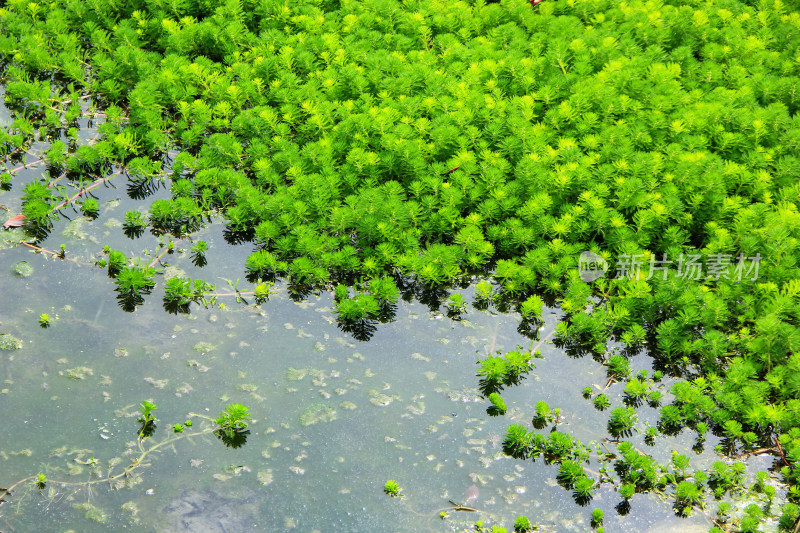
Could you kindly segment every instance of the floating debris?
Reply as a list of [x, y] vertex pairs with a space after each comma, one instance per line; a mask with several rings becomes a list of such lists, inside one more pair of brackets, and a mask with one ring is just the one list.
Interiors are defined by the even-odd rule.
[[393, 397], [379, 392], [376, 390], [369, 390], [370, 402], [374, 405], [381, 407], [389, 405], [394, 399]]
[[90, 520], [100, 523], [106, 523], [108, 519], [108, 515], [101, 509], [87, 502], [73, 505], [73, 508], [77, 510], [85, 512], [85, 517]]
[[273, 481], [273, 474], [271, 469], [265, 471], [259, 471], [257, 474], [257, 478], [259, 482], [263, 485], [270, 485]]
[[88, 367], [83, 366], [59, 371], [59, 375], [75, 380], [84, 380], [88, 376], [93, 376], [93, 369]]
[[321, 422], [329, 422], [336, 419], [337, 417], [336, 411], [332, 408], [324, 404], [317, 403], [308, 406], [299, 418], [301, 425], [307, 426]]
[[452, 390], [447, 393], [448, 398], [452, 401], [471, 402], [478, 402], [483, 401], [483, 397], [477, 389], [463, 389], [459, 390]]
[[465, 501], [464, 505], [469, 506], [477, 502], [479, 497], [479, 488], [474, 484], [466, 489], [465, 494]]
[[[74, 219], [66, 224], [62, 233], [62, 238], [70, 240], [84, 240], [88, 238], [88, 234], [84, 228], [85, 225], [92, 221], [88, 217], [82, 216]], [[97, 239], [91, 239], [94, 241]]]
[[23, 344], [22, 340], [19, 339], [9, 334], [0, 334], [0, 350], [17, 350], [22, 348]]
[[200, 341], [193, 348], [193, 350], [203, 355], [212, 351], [217, 347], [207, 342]]
[[286, 372], [286, 379], [289, 381], [298, 381], [303, 379], [308, 373], [308, 369], [304, 368], [298, 369], [290, 367]]
[[144, 381], [157, 389], [164, 389], [168, 383], [168, 379], [164, 379], [158, 380], [154, 378], [150, 377], [145, 377]]
[[188, 366], [195, 368], [198, 372], [204, 373], [209, 371], [210, 367], [207, 366], [200, 363], [199, 361], [195, 360], [191, 360], [187, 361]]

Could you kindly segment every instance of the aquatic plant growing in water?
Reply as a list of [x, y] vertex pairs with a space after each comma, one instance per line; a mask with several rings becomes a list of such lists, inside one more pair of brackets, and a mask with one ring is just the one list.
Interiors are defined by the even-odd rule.
[[514, 531], [520, 533], [528, 533], [534, 530], [534, 528], [531, 523], [529, 519], [525, 516], [520, 516], [515, 519], [514, 525]]
[[466, 300], [462, 294], [458, 293], [452, 293], [445, 305], [448, 310], [448, 316], [454, 317], [458, 317], [466, 311], [468, 305]]
[[37, 478], [35, 483], [37, 488], [41, 490], [45, 488], [47, 482], [47, 478], [45, 474], [41, 473], [37, 474]]
[[125, 213], [123, 224], [124, 234], [130, 238], [136, 238], [141, 237], [147, 227], [147, 223], [145, 220], [143, 215], [138, 211], [134, 210], [130, 210]]
[[402, 489], [397, 482], [393, 480], [388, 480], [385, 484], [383, 489], [386, 494], [391, 496], [396, 497], [401, 495]]
[[195, 266], [202, 267], [206, 265], [207, 261], [205, 253], [208, 249], [208, 246], [206, 242], [201, 239], [193, 244], [191, 248], [192, 256], [192, 262]]
[[515, 385], [520, 382], [529, 371], [535, 367], [532, 361], [533, 358], [540, 358], [541, 354], [538, 350], [534, 352], [526, 352], [519, 345], [516, 350], [512, 350], [503, 356], [497, 356], [491, 355], [485, 359], [478, 360], [479, 368], [476, 375], [481, 378], [480, 389], [487, 395], [499, 391], [505, 386]]
[[[449, 283], [472, 271], [492, 276], [477, 294], [487, 305], [540, 292], [559, 301], [566, 315], [558, 337], [568, 348], [604, 356], [613, 338], [632, 351], [646, 346], [669, 374], [700, 372], [708, 379], [684, 383], [673, 405], [662, 407], [660, 429], [677, 432], [703, 422], [730, 439], [731, 452], [748, 452], [776, 435], [791, 464], [783, 479], [794, 486], [800, 435], [791, 414], [796, 395], [788, 377], [796, 373], [796, 326], [788, 311], [797, 295], [795, 148], [798, 80], [792, 68], [797, 27], [782, 3], [665, 4], [655, 12], [649, 4], [553, 3], [500, 2], [477, 9], [464, 3], [399, 6], [396, 16], [414, 21], [383, 26], [381, 13], [362, 3], [306, 7], [322, 13], [311, 29], [305, 19], [260, 18], [258, 11], [219, 5], [219, 16], [230, 21], [235, 40], [204, 11], [163, 14], [149, 4], [133, 14], [126, 6], [107, 6], [103, 18], [58, 0], [44, 10], [9, 1], [1, 13], [6, 98], [18, 124], [3, 146], [25, 148], [37, 127], [58, 131], [64, 114], [69, 144], [53, 142], [44, 161], [54, 169], [65, 169], [71, 178], [124, 167], [132, 198], [145, 198], [163, 181], [163, 160], [172, 158], [172, 198], [148, 211], [162, 231], [191, 231], [178, 220], [185, 214], [220, 213], [237, 235], [251, 235], [298, 279], [323, 281], [399, 273], [426, 285]], [[705, 267], [725, 255], [763, 256], [761, 279], [735, 279], [735, 264], [698, 279], [672, 273], [608, 277], [589, 283], [576, 278], [576, 256], [591, 249], [625, 273], [624, 255], [647, 260], [697, 255]], [[64, 191], [54, 178], [27, 189], [23, 207], [34, 233], [47, 234]], [[74, 84], [68, 92], [96, 96], [108, 115], [97, 147], [77, 145], [80, 106], [64, 102], [63, 84]], [[342, 37], [342, 58], [332, 62], [315, 39], [321, 34]], [[458, 20], [473, 32], [468, 39], [451, 39], [441, 20]], [[260, 55], [264, 35], [285, 60]], [[461, 68], [463, 54], [503, 60], [489, 59], [467, 69]], [[375, 86], [373, 64], [392, 64]], [[376, 45], [373, 33], [352, 29], [380, 27], [386, 38]], [[418, 60], [437, 50], [421, 75]], [[197, 44], [200, 26], [211, 36]], [[197, 22], [170, 24], [189, 15]], [[195, 72], [210, 83], [192, 83]], [[43, 36], [33, 49], [29, 35]], [[422, 23], [431, 38], [418, 37]], [[531, 42], [540, 54], [530, 57]]]
[[556, 419], [556, 415], [546, 402], [542, 401], [538, 401], [535, 406], [535, 413], [532, 422], [533, 426], [538, 429], [544, 428], [547, 424]]
[[492, 405], [493, 406], [489, 408], [491, 412], [490, 414], [500, 415], [505, 414], [507, 408], [505, 403], [501, 396], [498, 393], [494, 392], [489, 395], [488, 398]]
[[252, 420], [247, 406], [237, 403], [231, 403], [220, 414], [215, 421], [218, 426], [217, 431], [225, 435], [231, 439], [244, 432], [248, 426], [248, 421]]
[[630, 435], [634, 426], [638, 419], [635, 409], [631, 407], [617, 407], [612, 409], [609, 417], [608, 426], [609, 433], [615, 437], [626, 436]]
[[40, 325], [41, 326], [39, 327], [46, 328], [50, 327], [51, 323], [51, 317], [46, 313], [42, 313], [39, 317], [38, 321]]
[[89, 197], [85, 199], [81, 204], [81, 212], [86, 216], [93, 219], [98, 217], [100, 208], [98, 201], [94, 198]]
[[139, 409], [141, 414], [137, 420], [140, 424], [139, 435], [143, 438], [152, 436], [156, 428], [156, 423], [158, 420], [152, 412], [159, 408], [152, 402], [145, 400], [140, 404]]
[[156, 270], [149, 266], [131, 265], [122, 268], [117, 274], [115, 280], [117, 287], [118, 299], [123, 310], [130, 312], [140, 305], [144, 302], [144, 295], [148, 295], [155, 286], [155, 282], [153, 278]]
[[597, 528], [603, 525], [604, 515], [604, 510], [597, 508], [592, 510], [591, 524], [593, 528]]
[[335, 312], [339, 321], [354, 323], [372, 318], [376, 318], [380, 310], [380, 305], [375, 297], [370, 294], [361, 294], [350, 298], [346, 298], [340, 301], [336, 302]]
[[515, 424], [508, 427], [505, 438], [503, 442], [503, 451], [508, 455], [520, 459], [526, 459], [531, 449], [532, 439], [532, 433], [528, 431], [525, 426], [519, 424]]
[[593, 400], [593, 404], [597, 410], [603, 411], [608, 408], [611, 404], [610, 400], [606, 394], [598, 394]]

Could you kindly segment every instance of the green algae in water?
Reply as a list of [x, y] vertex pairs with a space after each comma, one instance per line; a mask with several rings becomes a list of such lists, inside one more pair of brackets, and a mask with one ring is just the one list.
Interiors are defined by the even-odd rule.
[[299, 418], [301, 425], [306, 426], [312, 425], [321, 422], [329, 422], [334, 420], [338, 417], [336, 411], [332, 408], [321, 403], [315, 403], [306, 408]]
[[74, 504], [73, 506], [76, 510], [85, 511], [85, 515], [87, 519], [92, 520], [99, 523], [106, 523], [108, 520], [108, 515], [101, 509], [87, 502], [87, 503]]
[[308, 369], [302, 368], [303, 369], [298, 369], [290, 367], [286, 372], [286, 379], [289, 381], [298, 381], [303, 379], [308, 373]]
[[87, 223], [91, 223], [91, 219], [87, 217], [81, 216], [67, 223], [62, 233], [63, 238], [71, 240], [86, 240], [89, 236], [87, 232], [84, 228]]
[[12, 272], [15, 276], [24, 278], [32, 275], [34, 271], [33, 267], [26, 261], [21, 261], [12, 266]]
[[19, 339], [9, 334], [0, 334], [0, 350], [17, 350], [22, 348], [23, 344], [22, 340]]
[[203, 355], [212, 351], [217, 347], [207, 342], [200, 341], [193, 348], [193, 350]]
[[63, 371], [59, 371], [59, 375], [61, 375], [74, 380], [84, 380], [88, 376], [93, 376], [93, 369], [88, 367], [82, 366], [69, 369]]

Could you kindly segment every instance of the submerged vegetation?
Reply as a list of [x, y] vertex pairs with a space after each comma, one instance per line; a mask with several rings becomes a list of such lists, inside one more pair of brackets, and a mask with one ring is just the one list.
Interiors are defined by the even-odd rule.
[[[609, 409], [608, 430], [615, 439], [629, 437], [639, 426], [638, 407], [659, 408], [658, 424], [645, 429], [650, 439], [692, 430], [701, 443], [709, 433], [720, 439], [719, 452], [735, 458], [766, 449], [787, 489], [780, 525], [794, 530], [800, 513], [800, 364], [798, 318], [800, 244], [800, 121], [800, 13], [780, 1], [718, 0], [690, 3], [604, 0], [465, 2], [279, 0], [90, 2], [55, 0], [44, 7], [24, 0], [9, 0], [0, 10], [0, 63], [5, 101], [14, 117], [0, 132], [1, 186], [21, 188], [24, 230], [32, 244], [45, 238], [68, 206], [93, 219], [103, 208], [90, 191], [125, 175], [128, 195], [144, 205], [126, 213], [121, 231], [134, 240], [148, 231], [163, 238], [163, 252], [152, 258], [130, 257], [118, 250], [98, 251], [96, 262], [114, 279], [121, 308], [133, 312], [160, 285], [166, 310], [177, 313], [214, 302], [214, 286], [178, 276], [162, 281], [161, 259], [214, 218], [224, 220], [227, 240], [256, 247], [241, 267], [261, 304], [275, 279], [284, 278], [298, 299], [316, 290], [333, 292], [337, 320], [358, 339], [368, 339], [378, 323], [392, 320], [399, 298], [415, 298], [458, 319], [467, 309], [463, 295], [448, 292], [478, 278], [473, 304], [480, 309], [518, 310], [521, 333], [537, 339], [545, 303], [559, 306], [564, 314], [554, 338], [570, 355], [592, 357], [607, 366], [608, 386], [590, 400], [598, 410]], [[674, 487], [675, 510], [684, 514], [701, 505], [705, 489], [729, 494], [737, 475], [657, 471], [646, 455], [619, 445], [620, 494], [626, 502], [634, 493]], [[503, 446], [515, 456], [543, 455], [562, 464], [564, 484], [584, 499], [595, 485], [573, 465], [584, 458], [569, 435], [555, 431], [545, 437], [514, 424]], [[517, 351], [480, 361], [480, 386], [498, 414], [507, 410], [500, 393], [530, 372], [534, 355]], [[7, 164], [22, 162], [35, 142], [48, 142], [38, 179], [17, 185]], [[233, 441], [246, 434], [247, 412], [237, 408], [219, 415], [217, 435]], [[776, 509], [765, 487], [769, 504], [717, 526], [752, 530]], [[646, 349], [653, 358], [653, 377], [633, 375], [628, 358]], [[97, 137], [79, 142], [77, 120], [85, 114], [97, 120]], [[197, 240], [190, 249], [195, 266], [206, 265], [207, 243]], [[624, 382], [624, 405], [614, 406], [605, 389]], [[536, 424], [558, 423], [558, 415], [541, 405]], [[142, 412], [141, 436], [155, 426], [151, 408]], [[20, 348], [15, 338], [1, 335], [0, 349]], [[13, 273], [30, 276], [29, 265], [18, 263]], [[167, 197], [148, 199], [169, 184]], [[55, 257], [71, 259], [64, 245]]]

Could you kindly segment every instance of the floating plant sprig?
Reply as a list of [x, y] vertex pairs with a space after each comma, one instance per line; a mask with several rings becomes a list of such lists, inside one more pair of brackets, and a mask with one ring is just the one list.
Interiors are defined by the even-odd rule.
[[[9, 500], [21, 486], [25, 490], [20, 497], [25, 497], [31, 487], [42, 489], [48, 484], [55, 487], [88, 488], [102, 484], [108, 484], [110, 488], [119, 488], [117, 484], [126, 482], [138, 468], [151, 465], [147, 461], [149, 457], [166, 449], [174, 449], [174, 445], [181, 440], [222, 432], [225, 436], [222, 440], [228, 447], [240, 447], [246, 442], [246, 421], [251, 420], [248, 407], [240, 404], [229, 404], [217, 420], [202, 414], [190, 413], [181, 431], [174, 431], [168, 436], [156, 442], [152, 437], [157, 419], [153, 413], [158, 407], [150, 401], [143, 401], [139, 406], [141, 415], [138, 420], [141, 425], [135, 445], [139, 452], [121, 472], [112, 473], [114, 467], [110, 466], [105, 475], [93, 475], [90, 479], [82, 481], [63, 480], [40, 473], [22, 478], [5, 488], [0, 488], [0, 505]], [[198, 428], [192, 423], [192, 419], [203, 420], [207, 423]], [[91, 464], [96, 465], [97, 461], [92, 458]], [[228, 437], [229, 431], [234, 436]]]

